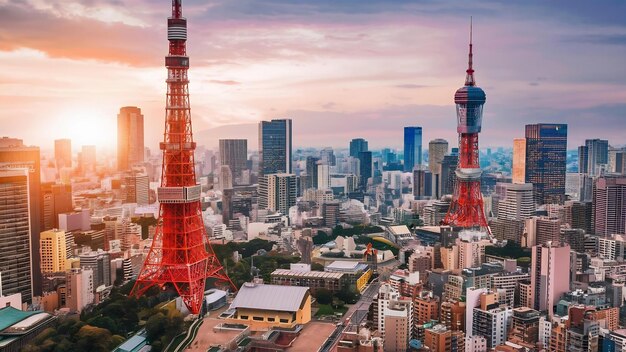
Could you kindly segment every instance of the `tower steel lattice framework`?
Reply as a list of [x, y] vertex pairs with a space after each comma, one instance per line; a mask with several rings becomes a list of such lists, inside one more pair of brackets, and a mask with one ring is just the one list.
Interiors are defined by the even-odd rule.
[[164, 58], [168, 73], [167, 79], [166, 112], [164, 140], [159, 146], [163, 153], [162, 180], [157, 192], [160, 205], [160, 216], [152, 245], [132, 291], [133, 295], [140, 296], [154, 285], [164, 288], [171, 286], [176, 290], [189, 310], [195, 314], [199, 313], [202, 306], [206, 278], [215, 278], [219, 284], [228, 285], [237, 290], [217, 258], [208, 240], [202, 217], [200, 200], [201, 186], [197, 184], [194, 165], [194, 151], [197, 145], [193, 140], [188, 88], [188, 77], [189, 59], [186, 53], [187, 21], [182, 16], [182, 7], [181, 0], [172, 0], [172, 15], [168, 20], [169, 55]]
[[459, 157], [456, 172], [456, 180], [454, 192], [450, 207], [443, 223], [450, 226], [468, 228], [480, 228], [490, 233], [484, 210], [483, 201], [480, 184], [482, 172], [479, 163], [478, 135], [481, 131], [483, 106], [486, 101], [485, 91], [476, 86], [473, 67], [472, 36], [472, 27], [470, 26], [469, 60], [464, 87], [457, 90], [454, 97], [457, 111], [457, 131], [459, 135]]

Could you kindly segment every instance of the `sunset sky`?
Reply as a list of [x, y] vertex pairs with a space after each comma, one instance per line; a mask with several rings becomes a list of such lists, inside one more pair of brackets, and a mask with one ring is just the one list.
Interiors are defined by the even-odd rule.
[[[190, 91], [194, 129], [197, 142], [215, 148], [218, 138], [249, 138], [251, 150], [257, 148], [256, 123], [263, 119], [290, 117], [294, 120], [294, 146], [325, 146], [346, 147], [351, 138], [365, 137], [372, 147], [402, 147], [402, 126], [416, 125], [424, 127], [424, 143], [436, 138], [456, 139], [453, 94], [463, 83], [467, 61], [467, 46], [470, 14], [474, 20], [475, 67], [477, 82], [487, 92], [481, 146], [512, 146], [512, 138], [522, 137], [525, 123], [562, 122], [570, 124], [569, 149], [573, 149], [586, 138], [605, 138], [612, 144], [626, 144], [626, 1], [444, 1], [324, 0], [183, 0], [184, 14], [189, 20]], [[75, 150], [85, 143], [111, 148], [116, 142], [116, 116], [120, 106], [135, 105], [144, 111], [146, 144], [153, 149], [162, 137], [166, 72], [162, 58], [167, 54], [166, 19], [171, 11], [169, 0], [53, 0], [0, 0], [0, 135], [23, 138], [25, 143], [51, 149], [56, 138], [72, 138]]]

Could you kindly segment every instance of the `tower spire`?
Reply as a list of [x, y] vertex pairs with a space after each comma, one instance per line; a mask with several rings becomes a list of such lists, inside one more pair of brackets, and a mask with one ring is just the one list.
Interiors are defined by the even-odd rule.
[[473, 24], [472, 17], [470, 17], [470, 32], [469, 49], [469, 53], [468, 68], [466, 71], [467, 75], [466, 76], [465, 85], [468, 86], [474, 86], [476, 85], [474, 76], [473, 63], [473, 45], [472, 40], [473, 28]]

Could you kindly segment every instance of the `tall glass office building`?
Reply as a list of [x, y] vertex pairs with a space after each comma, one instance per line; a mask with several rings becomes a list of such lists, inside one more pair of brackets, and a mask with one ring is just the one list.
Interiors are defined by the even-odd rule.
[[412, 171], [415, 166], [421, 165], [422, 161], [422, 127], [404, 127], [404, 171]]
[[279, 173], [292, 173], [292, 119], [277, 119], [279, 120], [263, 121], [259, 122], [259, 136], [260, 164], [259, 166], [260, 176]]
[[534, 184], [534, 193], [536, 204], [562, 204], [565, 199], [565, 189], [567, 142], [567, 124], [532, 124], [526, 126], [525, 136], [526, 140], [526, 159], [525, 182]]

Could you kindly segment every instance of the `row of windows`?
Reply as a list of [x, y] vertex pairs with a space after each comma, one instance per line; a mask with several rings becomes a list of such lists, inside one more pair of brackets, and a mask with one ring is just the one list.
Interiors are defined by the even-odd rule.
[[[277, 320], [273, 317], [267, 317], [267, 319], [266, 321], [264, 317], [253, 316], [252, 319], [252, 320], [257, 321], [263, 321], [274, 322]], [[239, 319], [244, 320], [249, 320], [249, 316], [245, 315], [241, 315], [240, 314]], [[288, 319], [279, 319], [279, 322], [282, 323], [288, 323], [291, 321]]]

